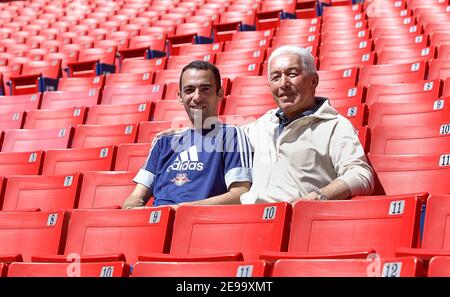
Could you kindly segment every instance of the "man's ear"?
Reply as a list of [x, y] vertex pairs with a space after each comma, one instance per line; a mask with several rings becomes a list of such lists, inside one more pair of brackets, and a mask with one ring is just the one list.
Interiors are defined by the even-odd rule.
[[178, 100], [182, 105], [183, 101], [183, 100], [181, 96], [181, 92], [180, 89], [177, 93]]
[[319, 77], [317, 73], [316, 72], [313, 76], [312, 81], [312, 86], [314, 90], [316, 89], [319, 83]]
[[222, 88], [220, 88], [218, 92], [218, 95], [219, 101], [223, 99], [224, 97], [224, 89]]

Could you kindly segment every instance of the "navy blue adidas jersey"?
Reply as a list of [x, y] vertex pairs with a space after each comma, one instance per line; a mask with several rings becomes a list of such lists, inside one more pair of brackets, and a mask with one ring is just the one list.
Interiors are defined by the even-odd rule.
[[159, 138], [153, 146], [145, 164], [133, 180], [148, 187], [153, 193], [155, 206], [199, 200], [225, 193], [233, 182], [252, 181], [252, 156], [250, 144], [246, 136], [240, 128], [230, 125], [218, 124], [212, 129], [199, 130], [189, 129]]

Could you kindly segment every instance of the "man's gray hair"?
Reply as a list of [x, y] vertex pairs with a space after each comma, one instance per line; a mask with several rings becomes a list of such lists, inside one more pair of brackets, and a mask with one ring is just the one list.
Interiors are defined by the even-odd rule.
[[270, 56], [268, 60], [268, 74], [270, 78], [270, 65], [272, 60], [276, 57], [281, 56], [287, 54], [293, 54], [297, 56], [301, 62], [303, 70], [307, 72], [309, 75], [316, 74], [317, 72], [314, 58], [309, 51], [304, 48], [298, 46], [292, 45], [285, 45], [275, 49]]

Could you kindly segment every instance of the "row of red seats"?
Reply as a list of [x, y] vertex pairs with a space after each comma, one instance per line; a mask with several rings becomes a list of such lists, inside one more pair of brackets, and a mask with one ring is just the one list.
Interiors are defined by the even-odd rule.
[[[136, 277], [272, 277], [371, 277], [411, 277], [420, 276], [423, 270], [420, 259], [413, 257], [379, 259], [377, 263], [373, 260], [353, 259], [333, 260], [297, 259], [288, 259], [278, 260], [272, 265], [263, 260], [248, 261], [208, 262], [149, 262], [139, 261], [134, 265], [131, 276]], [[79, 263], [78, 265], [61, 263], [30, 263], [14, 262], [8, 265], [0, 263], [0, 276], [13, 277], [128, 277], [130, 273], [130, 266], [124, 262]], [[449, 267], [450, 257], [436, 256], [430, 262], [427, 273], [427, 277], [450, 277]], [[75, 268], [79, 268], [77, 273]]]
[[[121, 260], [133, 264], [139, 261], [166, 261], [175, 262], [184, 261], [264, 260], [273, 261], [284, 258], [311, 259], [365, 258], [375, 251], [383, 258], [387, 257], [418, 255], [426, 264], [434, 255], [448, 255], [445, 242], [449, 240], [445, 230], [445, 219], [450, 209], [450, 199], [448, 195], [433, 195], [428, 198], [425, 192], [419, 195], [410, 195], [371, 197], [358, 197], [345, 201], [301, 201], [295, 204], [292, 211], [291, 205], [287, 203], [203, 207], [199, 206], [180, 206], [175, 213], [171, 207], [161, 207], [130, 211], [77, 209], [72, 211], [67, 234], [64, 227], [68, 222], [65, 211], [35, 212], [0, 212], [0, 220], [5, 228], [0, 231], [0, 258], [1, 262], [25, 261], [42, 262], [65, 262], [68, 255], [76, 252], [81, 258], [81, 262]], [[419, 226], [421, 206], [427, 204], [422, 242], [419, 245]], [[8, 240], [12, 230], [19, 239], [26, 235], [29, 240]], [[289, 230], [292, 214], [292, 224]]]

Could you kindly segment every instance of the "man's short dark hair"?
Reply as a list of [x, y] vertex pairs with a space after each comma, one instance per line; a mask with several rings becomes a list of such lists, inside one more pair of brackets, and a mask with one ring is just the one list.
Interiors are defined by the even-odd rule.
[[208, 62], [204, 61], [193, 61], [184, 67], [180, 75], [179, 84], [180, 91], [181, 93], [182, 85], [182, 78], [183, 74], [186, 70], [193, 69], [210, 71], [214, 74], [216, 86], [216, 92], [218, 95], [220, 88], [221, 90], [221, 78], [219, 70], [216, 66]]

